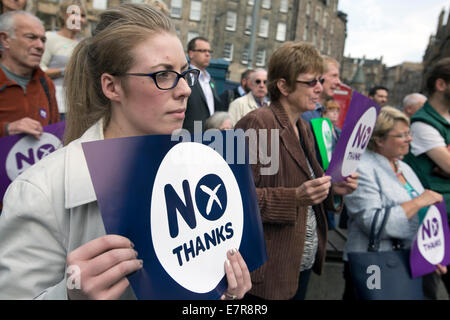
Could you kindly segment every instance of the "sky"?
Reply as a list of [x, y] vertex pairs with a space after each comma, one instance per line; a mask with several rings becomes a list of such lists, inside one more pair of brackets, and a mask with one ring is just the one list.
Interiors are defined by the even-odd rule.
[[344, 55], [362, 59], [363, 55], [368, 59], [378, 59], [383, 55], [383, 61], [388, 67], [400, 64], [405, 61], [412, 62], [421, 62], [431, 34], [436, 35], [439, 13], [445, 8], [444, 25], [447, 20], [450, 7], [450, 0], [339, 0], [338, 10], [347, 13], [347, 37], [345, 45]]

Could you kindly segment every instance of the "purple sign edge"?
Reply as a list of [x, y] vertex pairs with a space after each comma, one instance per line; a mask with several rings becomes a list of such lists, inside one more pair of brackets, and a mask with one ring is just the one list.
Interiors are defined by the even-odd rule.
[[340, 137], [336, 145], [335, 151], [334, 151], [328, 168], [324, 174], [328, 175], [332, 177], [332, 182], [337, 182], [344, 181], [346, 177], [342, 176], [341, 172], [346, 148], [349, 140], [353, 132], [354, 127], [363, 114], [371, 107], [376, 107], [377, 117], [381, 107], [374, 102], [374, 101], [354, 90], [352, 93], [352, 97], [344, 123]]
[[[417, 240], [417, 233], [411, 246], [410, 259], [411, 276], [414, 278], [428, 274], [434, 271], [437, 267], [426, 260], [422, 255], [419, 250]], [[441, 215], [442, 222], [443, 226], [444, 239], [445, 243], [444, 244], [445, 248], [444, 257], [440, 265], [450, 265], [450, 232], [448, 224], [447, 214], [444, 200], [440, 203], [435, 205], [438, 209]]]
[[[2, 163], [0, 170], [0, 201], [2, 201], [5, 193], [9, 185], [12, 181], [8, 177], [6, 170], [6, 159], [12, 147], [21, 139], [26, 135], [23, 134], [17, 134], [12, 136], [0, 137], [0, 163]], [[63, 141], [65, 125], [65, 121], [61, 121], [56, 123], [43, 127], [43, 131], [54, 135]]]

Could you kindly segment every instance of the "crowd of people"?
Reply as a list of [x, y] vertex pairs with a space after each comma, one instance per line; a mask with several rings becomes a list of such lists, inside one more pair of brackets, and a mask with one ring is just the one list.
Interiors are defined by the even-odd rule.
[[[369, 230], [376, 211], [389, 215], [381, 243], [381, 251], [393, 250], [392, 241], [401, 241], [403, 248], [409, 248], [419, 228], [420, 218], [429, 206], [444, 201], [449, 215], [450, 209], [450, 58], [441, 59], [426, 75], [427, 96], [417, 92], [405, 96], [401, 110], [388, 106], [389, 90], [382, 86], [373, 87], [367, 95], [381, 107], [372, 135], [357, 171], [350, 174], [343, 182], [335, 183], [326, 175], [311, 126], [311, 120], [325, 117], [331, 121], [332, 150], [342, 134], [338, 122], [341, 104], [332, 98], [340, 85], [339, 64], [334, 58], [322, 55], [313, 45], [301, 42], [286, 42], [271, 55], [267, 69], [245, 70], [238, 86], [219, 95], [215, 82], [208, 72], [212, 51], [208, 38], [198, 37], [190, 40], [186, 47], [187, 57], [163, 2], [155, 1], [151, 4], [124, 4], [100, 13], [98, 24], [91, 36], [82, 37], [86, 19], [86, 8], [83, 0], [65, 0], [61, 2], [58, 18], [60, 29], [46, 32], [41, 20], [25, 10], [26, 1], [5, 1], [1, 2], [0, 29], [0, 136], [24, 134], [40, 139], [44, 126], [66, 119], [64, 146], [27, 170], [12, 182], [4, 196], [0, 222], [0, 299], [135, 299], [126, 276], [142, 268], [143, 264], [129, 239], [116, 235], [106, 235], [81, 144], [88, 141], [155, 134], [169, 134], [182, 128], [189, 131], [215, 129], [268, 129], [269, 137], [275, 129], [279, 134], [279, 168], [275, 175], [261, 175], [261, 163], [251, 164], [268, 258], [264, 265], [251, 273], [239, 251], [231, 249], [224, 264], [228, 287], [221, 299], [305, 299], [311, 272], [322, 273], [325, 261], [328, 230], [335, 228], [336, 213], [345, 221], [348, 237], [343, 254], [345, 287], [343, 300], [357, 299], [347, 259], [348, 252], [367, 251]], [[436, 264], [436, 271], [423, 277], [423, 289], [426, 299], [436, 299], [440, 278], [450, 293], [450, 278], [445, 265]], [[78, 265], [83, 273], [81, 289], [67, 287], [67, 267]], [[66, 23], [75, 16], [75, 23]], [[259, 143], [258, 148], [270, 148]]]

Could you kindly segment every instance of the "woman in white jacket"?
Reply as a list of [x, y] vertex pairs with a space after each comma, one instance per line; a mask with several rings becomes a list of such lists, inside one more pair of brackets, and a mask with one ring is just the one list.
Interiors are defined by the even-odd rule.
[[[419, 226], [419, 220], [418, 213], [421, 209], [442, 201], [442, 195], [430, 190], [425, 190], [415, 173], [407, 164], [400, 160], [408, 151], [411, 140], [408, 117], [400, 111], [391, 107], [383, 107], [380, 112], [370, 141], [358, 167], [359, 179], [359, 185], [355, 192], [343, 198], [349, 215], [347, 240], [344, 250], [344, 277], [346, 281], [344, 300], [351, 300], [355, 299], [349, 266], [347, 252], [366, 252], [368, 247], [370, 230], [373, 218], [377, 210], [381, 210], [381, 215], [378, 219], [378, 228], [387, 209], [391, 210], [380, 243], [380, 251], [392, 251], [392, 239], [401, 239], [405, 248], [409, 248]], [[445, 267], [438, 266], [440, 271], [446, 272]]]
[[[146, 5], [126, 4], [101, 14], [99, 23], [93, 37], [83, 40], [76, 48], [66, 70], [68, 113], [65, 147], [53, 153], [25, 172], [11, 184], [5, 195], [3, 212], [0, 219], [0, 299], [102, 299], [135, 298], [126, 276], [142, 268], [143, 264], [129, 239], [116, 235], [105, 235], [105, 230], [81, 145], [85, 141], [153, 134], [169, 134], [182, 127], [187, 99], [198, 76], [197, 71], [189, 69], [182, 46], [171, 21], [166, 15]], [[239, 252], [232, 249], [224, 266], [229, 285], [223, 299], [241, 298], [252, 287], [249, 272]], [[72, 282], [71, 272], [77, 269], [81, 272], [80, 283]], [[135, 74], [146, 72], [145, 76]]]

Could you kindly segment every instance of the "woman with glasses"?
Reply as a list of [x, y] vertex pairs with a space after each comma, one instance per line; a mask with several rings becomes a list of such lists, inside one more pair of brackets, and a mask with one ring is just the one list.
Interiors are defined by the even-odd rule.
[[[169, 134], [182, 127], [187, 99], [199, 73], [189, 69], [182, 47], [172, 23], [166, 15], [146, 5], [125, 4], [101, 13], [99, 23], [92, 37], [83, 40], [76, 48], [67, 66], [65, 79], [67, 87], [68, 112], [65, 147], [53, 153], [25, 172], [11, 184], [5, 196], [3, 213], [0, 217], [0, 299], [104, 299], [135, 298], [126, 276], [142, 268], [143, 264], [129, 239], [116, 235], [105, 235], [105, 230], [81, 144], [88, 141], [154, 134]], [[231, 250], [224, 265], [229, 287], [222, 299], [241, 298], [251, 286], [249, 271], [239, 252]], [[78, 269], [78, 281], [71, 272]]]
[[344, 197], [344, 201], [349, 215], [347, 241], [344, 251], [344, 276], [346, 283], [344, 294], [344, 300], [350, 300], [355, 299], [355, 295], [348, 263], [348, 252], [366, 252], [368, 247], [370, 230], [373, 218], [377, 210], [382, 210], [378, 221], [381, 221], [388, 207], [390, 212], [380, 244], [380, 251], [392, 251], [392, 239], [400, 240], [405, 248], [409, 248], [419, 226], [419, 219], [418, 214], [422, 210], [426, 211], [427, 207], [443, 200], [441, 195], [430, 190], [425, 190], [416, 175], [408, 165], [401, 160], [408, 152], [411, 140], [409, 119], [403, 112], [391, 107], [383, 107], [377, 119], [371, 139], [358, 167], [359, 179], [359, 185], [356, 191]]
[[[323, 60], [316, 48], [308, 43], [287, 42], [274, 52], [269, 61], [267, 86], [271, 102], [271, 106], [260, 108], [249, 113], [236, 124], [235, 128], [254, 129], [258, 132], [268, 129], [268, 138], [258, 142], [259, 150], [249, 150], [253, 154], [265, 154], [278, 155], [278, 169], [275, 174], [265, 175], [260, 172], [264, 167], [263, 160], [252, 166], [268, 255], [268, 261], [252, 274], [253, 285], [248, 298], [277, 299], [304, 299], [311, 270], [320, 273], [324, 263], [327, 240], [326, 210], [338, 211], [339, 207], [334, 196], [348, 194], [357, 187], [357, 174], [352, 174], [345, 182], [332, 185], [330, 176], [324, 176], [324, 172], [316, 159], [313, 136], [308, 124], [300, 118], [302, 113], [314, 109], [322, 91]], [[269, 151], [273, 134], [275, 141], [279, 141], [278, 149]]]

